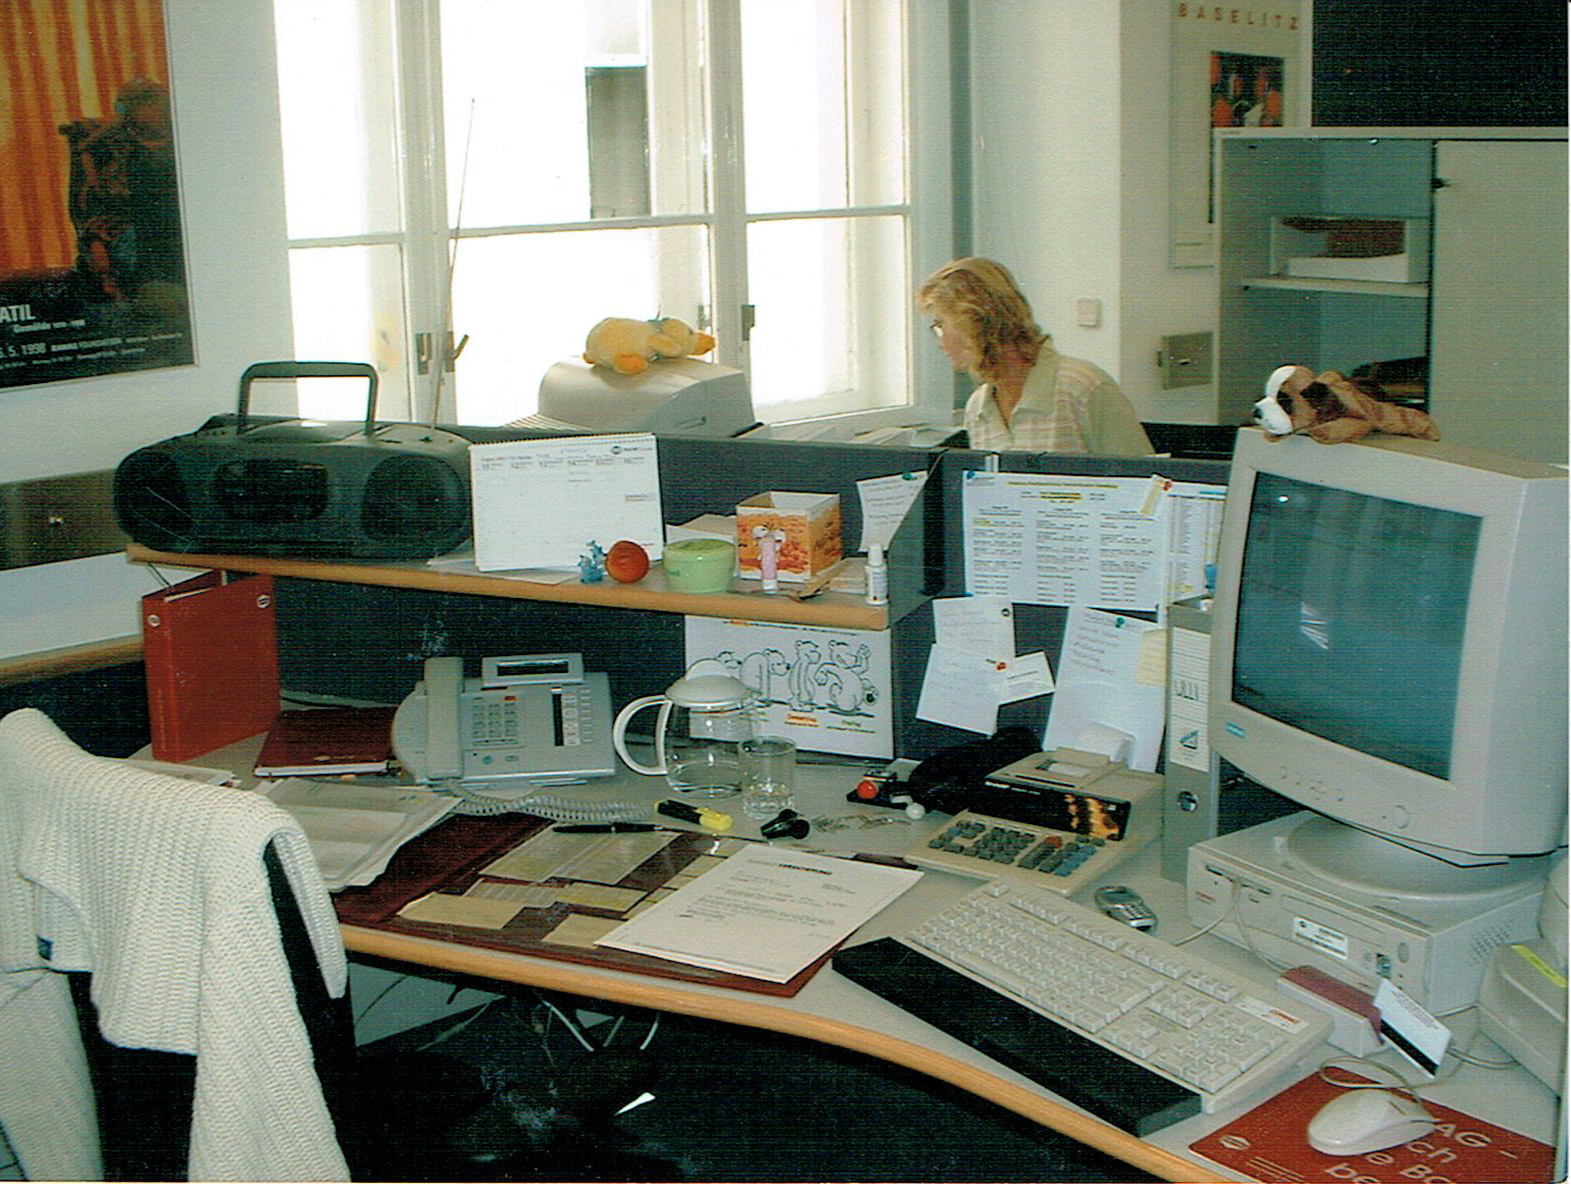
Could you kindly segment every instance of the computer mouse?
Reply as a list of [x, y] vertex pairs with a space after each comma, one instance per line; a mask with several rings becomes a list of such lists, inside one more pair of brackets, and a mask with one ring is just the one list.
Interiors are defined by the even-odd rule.
[[1416, 1098], [1383, 1089], [1352, 1089], [1330, 1101], [1319, 1110], [1308, 1125], [1308, 1141], [1315, 1150], [1331, 1155], [1358, 1155], [1393, 1147], [1428, 1134], [1436, 1125], [1434, 1118]]

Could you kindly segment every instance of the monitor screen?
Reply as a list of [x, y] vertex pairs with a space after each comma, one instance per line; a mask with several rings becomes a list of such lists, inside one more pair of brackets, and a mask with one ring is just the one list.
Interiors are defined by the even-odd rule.
[[1298, 437], [1270, 442], [1257, 430], [1243, 429], [1235, 448], [1221, 538], [1212, 624], [1210, 732], [1217, 753], [1257, 782], [1322, 815], [1460, 864], [1543, 853], [1565, 844], [1567, 777], [1567, 478], [1562, 469], [1427, 441], [1377, 435], [1362, 443], [1327, 446]]
[[1255, 482], [1240, 579], [1232, 696], [1237, 703], [1316, 736], [1438, 778], [1449, 777], [1465, 624], [1481, 522], [1477, 517], [1263, 474]]

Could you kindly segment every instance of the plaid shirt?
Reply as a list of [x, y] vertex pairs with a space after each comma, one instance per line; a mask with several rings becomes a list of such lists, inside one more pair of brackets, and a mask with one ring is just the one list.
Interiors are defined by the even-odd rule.
[[1131, 405], [1111, 378], [1094, 364], [1057, 353], [1049, 344], [1044, 344], [1009, 423], [1005, 425], [989, 383], [977, 388], [966, 403], [964, 422], [973, 449], [996, 451], [1014, 450], [1107, 456], [1149, 456], [1153, 449]]

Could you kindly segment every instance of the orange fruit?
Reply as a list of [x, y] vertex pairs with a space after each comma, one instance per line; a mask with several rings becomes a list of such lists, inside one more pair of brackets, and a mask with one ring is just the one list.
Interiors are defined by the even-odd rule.
[[628, 540], [622, 540], [613, 545], [606, 556], [605, 564], [606, 572], [618, 582], [631, 583], [642, 579], [648, 572], [650, 565], [649, 557], [641, 544]]

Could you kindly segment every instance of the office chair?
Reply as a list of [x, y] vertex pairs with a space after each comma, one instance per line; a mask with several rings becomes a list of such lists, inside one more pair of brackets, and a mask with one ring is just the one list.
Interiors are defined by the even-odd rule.
[[[298, 823], [265, 798], [150, 773], [80, 751], [43, 713], [25, 708], [0, 719], [0, 955], [5, 973], [0, 1006], [0, 1116], [26, 1173], [124, 1179], [339, 1179], [357, 1175], [467, 1178], [468, 1164], [441, 1161], [442, 1128], [487, 1100], [476, 1072], [436, 1056], [405, 1056], [397, 1066], [362, 1064], [353, 1043], [345, 956], [330, 902]], [[47, 1082], [53, 1113], [40, 1113], [16, 1101], [27, 1079]]]
[[614, 1056], [554, 1087], [548, 1116], [488, 1090], [479, 1070], [457, 1059], [416, 1049], [381, 1053], [355, 1048], [345, 957], [335, 915], [303, 833], [291, 817], [261, 795], [183, 781], [84, 753], [41, 712], [25, 708], [0, 718], [0, 1118], [29, 1178], [130, 1179], [556, 1179], [618, 1177], [623, 1167], [664, 1179], [663, 1165], [624, 1153], [602, 1124], [632, 1095], [635, 1074]]

